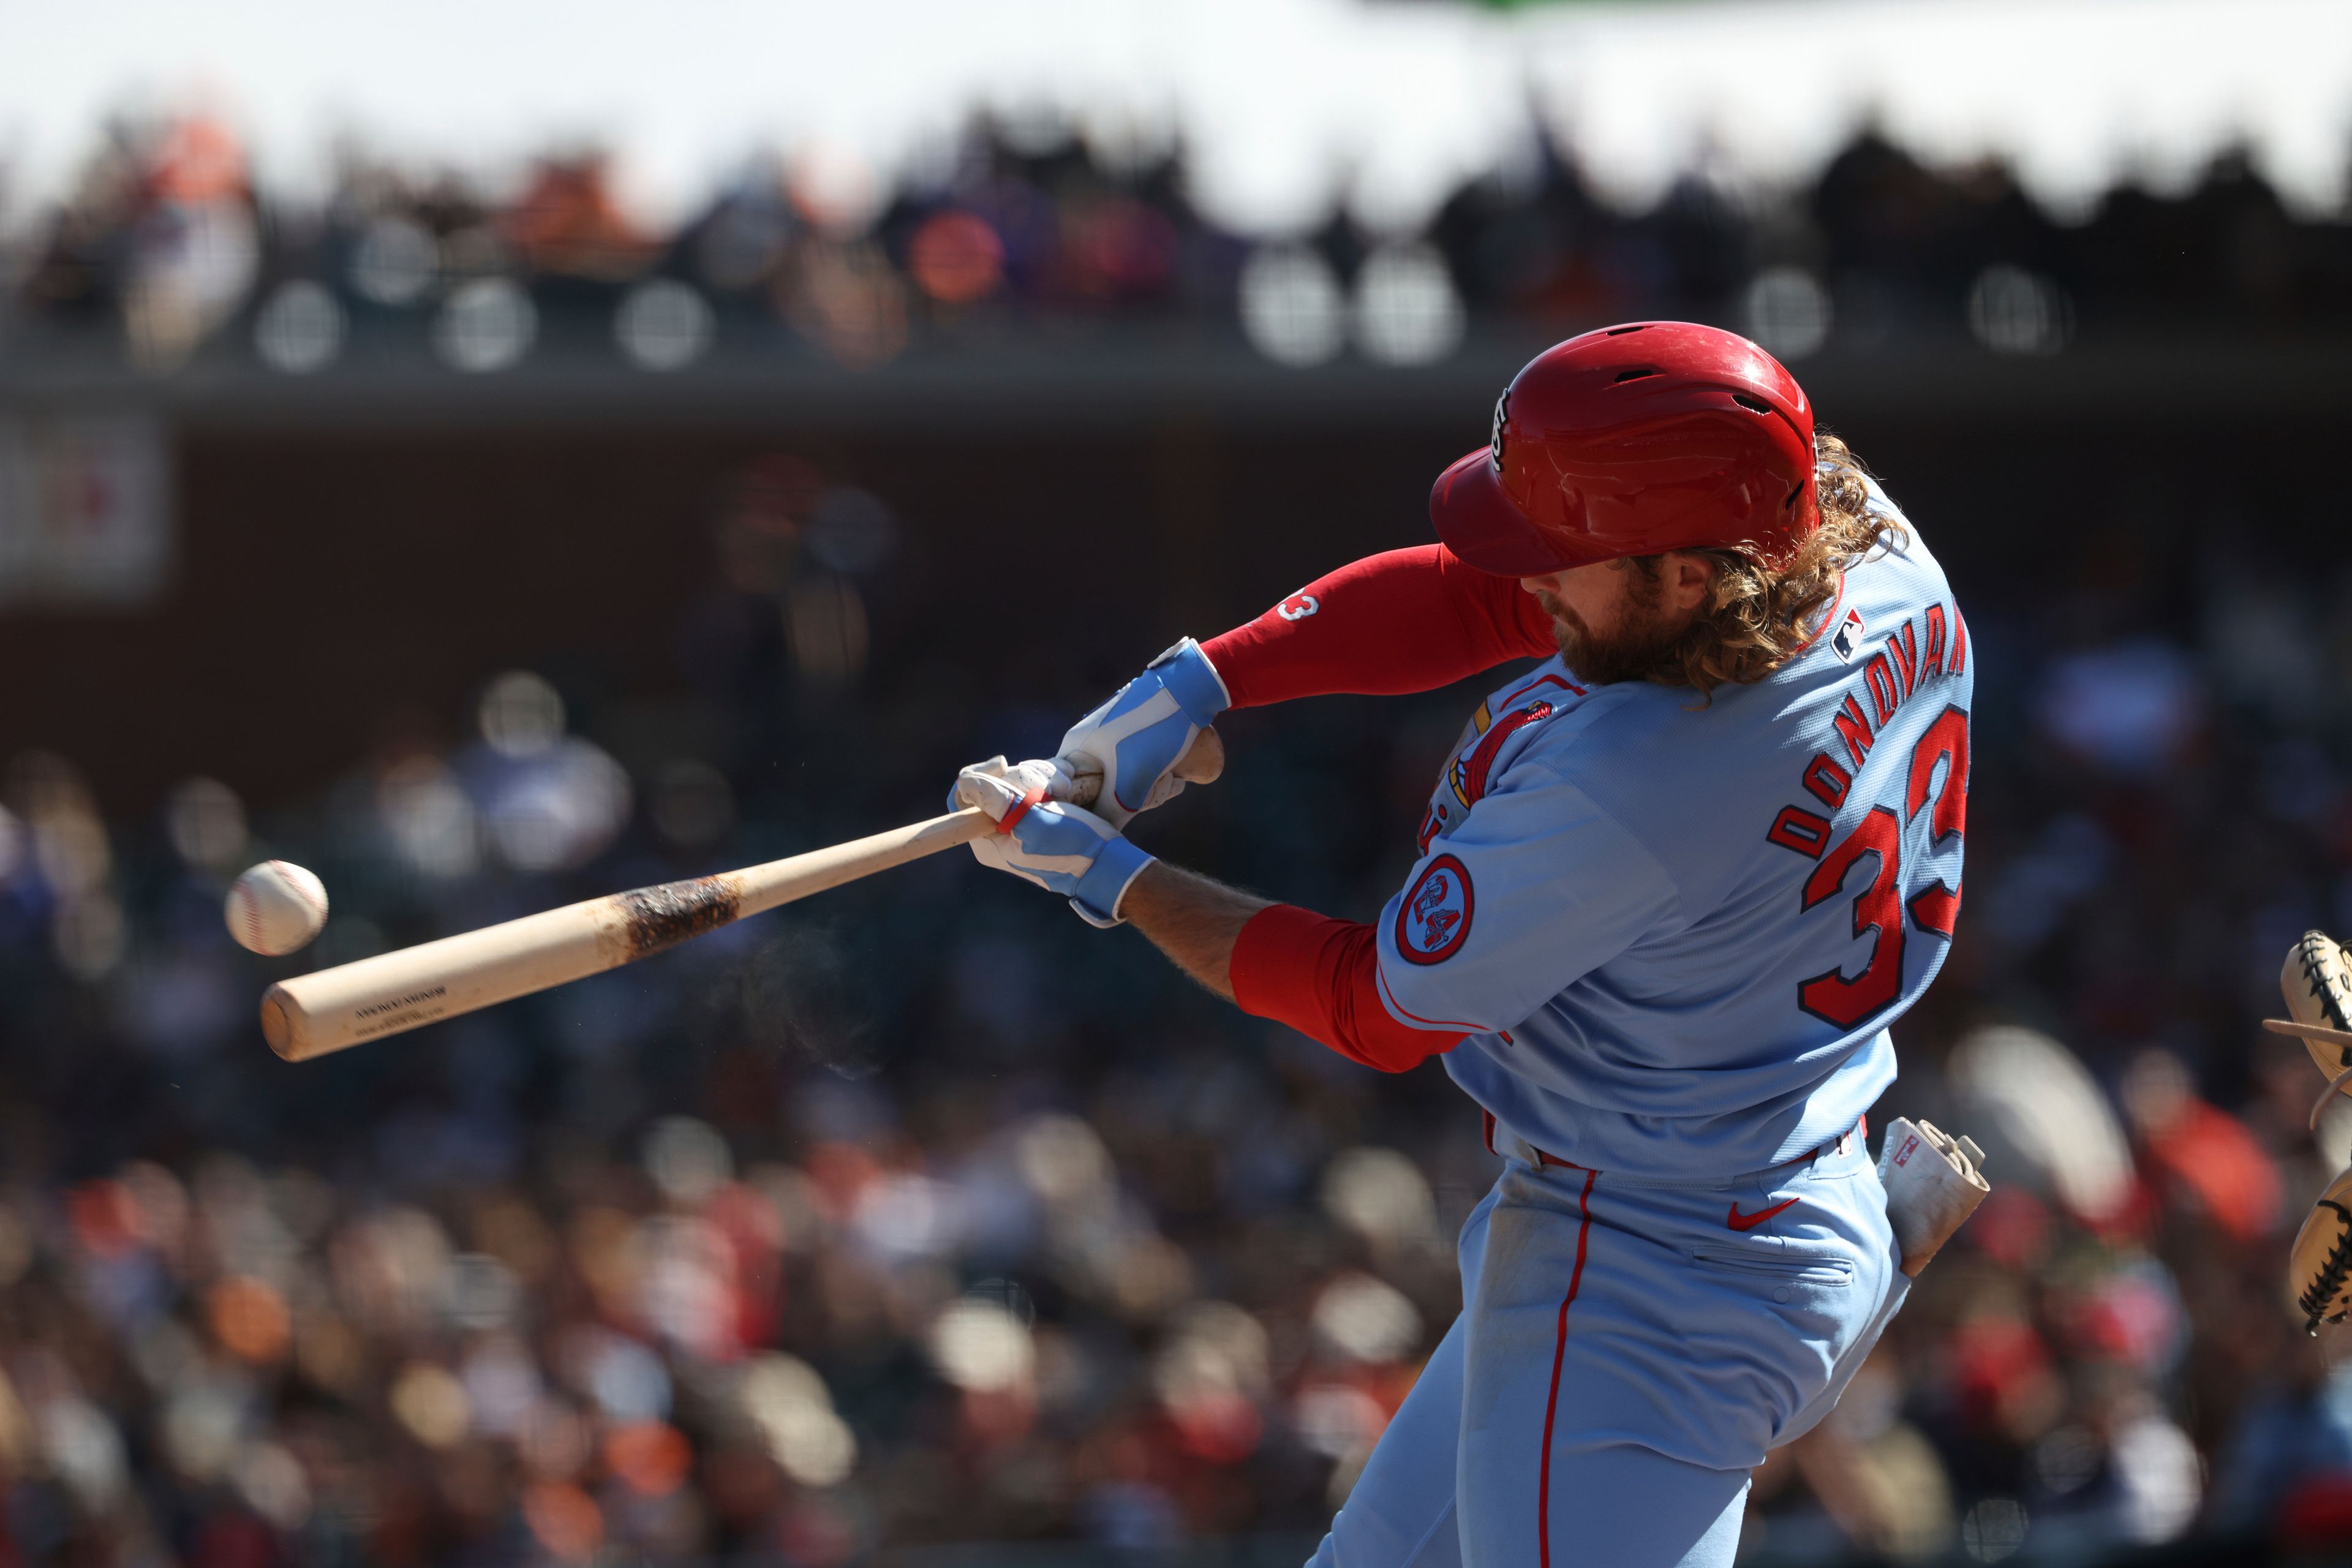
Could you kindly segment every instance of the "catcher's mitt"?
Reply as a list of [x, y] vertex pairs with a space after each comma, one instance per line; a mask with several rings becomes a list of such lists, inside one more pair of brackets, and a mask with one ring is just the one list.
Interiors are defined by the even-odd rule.
[[2296, 1236], [2291, 1251], [2290, 1279], [2297, 1305], [2306, 1315], [2305, 1331], [2315, 1334], [2319, 1322], [2340, 1321], [2352, 1304], [2352, 1168], [2339, 1174], [2316, 1203]]
[[2310, 1118], [2311, 1128], [2315, 1131], [2322, 1113], [2336, 1091], [2352, 1092], [2352, 965], [2344, 948], [2323, 931], [2310, 931], [2291, 948], [2282, 970], [2281, 985], [2290, 1019], [2263, 1021], [2268, 1030], [2302, 1038], [2316, 1066], [2331, 1081], [2315, 1100]]

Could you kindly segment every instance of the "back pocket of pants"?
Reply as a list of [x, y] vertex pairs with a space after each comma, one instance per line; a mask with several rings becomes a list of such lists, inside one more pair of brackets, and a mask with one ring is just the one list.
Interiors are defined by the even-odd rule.
[[1693, 1260], [1704, 1267], [1784, 1282], [1801, 1283], [1817, 1287], [1843, 1287], [1852, 1283], [1856, 1270], [1852, 1260], [1839, 1256], [1760, 1249], [1740, 1251], [1703, 1249], [1692, 1253]]

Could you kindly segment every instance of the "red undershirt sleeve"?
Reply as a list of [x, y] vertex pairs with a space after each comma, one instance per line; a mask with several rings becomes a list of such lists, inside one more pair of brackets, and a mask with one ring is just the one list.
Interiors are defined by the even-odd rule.
[[1556, 649], [1547, 616], [1516, 579], [1484, 573], [1465, 564], [1440, 544], [1368, 556], [1318, 579], [1258, 617], [1208, 642], [1202, 649], [1223, 679], [1234, 709], [1264, 705], [1301, 697], [1340, 693], [1390, 695], [1436, 689], [1514, 658], [1550, 655]]
[[1418, 1029], [1397, 1022], [1379, 1000], [1376, 974], [1377, 952], [1371, 926], [1328, 917], [1295, 906], [1276, 904], [1259, 910], [1241, 931], [1230, 960], [1230, 977], [1237, 1004], [1247, 1013], [1280, 1022], [1355, 1061], [1389, 1072], [1402, 1072], [1452, 1048], [1467, 1036], [1460, 1032]]
[[[1548, 618], [1517, 580], [1476, 571], [1438, 544], [1369, 556], [1323, 576], [1258, 617], [1206, 643], [1202, 649], [1223, 679], [1234, 708], [1261, 706], [1301, 697], [1340, 693], [1386, 695], [1433, 690], [1514, 658], [1549, 655], [1555, 648]], [[1415, 1028], [1397, 1021], [1380, 1000], [1374, 929], [1289, 905], [1273, 905], [1255, 915], [1238, 936], [1228, 971], [1237, 1003], [1245, 1012], [1285, 1024], [1353, 1060], [1386, 1071], [1402, 1073], [1457, 1045], [1465, 1032]]]

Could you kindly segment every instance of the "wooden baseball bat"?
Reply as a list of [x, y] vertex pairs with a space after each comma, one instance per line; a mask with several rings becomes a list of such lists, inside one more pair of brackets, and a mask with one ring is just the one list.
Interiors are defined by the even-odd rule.
[[[273, 1052], [288, 1061], [302, 1061], [627, 964], [710, 930], [994, 832], [996, 824], [980, 807], [968, 807], [886, 832], [741, 869], [605, 896], [278, 982], [268, 989], [259, 1006], [263, 1033]], [[1223, 771], [1223, 743], [1213, 730], [1203, 730], [1175, 768], [1189, 782], [1210, 783]], [[1081, 773], [1072, 797], [1090, 805], [1101, 785], [1099, 773]]]

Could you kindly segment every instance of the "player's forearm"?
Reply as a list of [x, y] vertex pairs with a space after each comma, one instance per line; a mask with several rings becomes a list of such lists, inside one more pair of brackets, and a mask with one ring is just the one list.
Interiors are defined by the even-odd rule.
[[1155, 861], [1139, 873], [1125, 893], [1118, 911], [1182, 970], [1208, 989], [1230, 1001], [1235, 997], [1231, 974], [1232, 955], [1243, 929], [1269, 901], [1162, 861]]
[[1156, 860], [1139, 874], [1123, 897], [1119, 911], [1189, 975], [1251, 1014], [1283, 1023], [1359, 1063], [1391, 1072], [1403, 1072], [1460, 1042], [1460, 1032], [1412, 1029], [1390, 1017], [1378, 1001], [1370, 928], [1265, 900]]
[[1319, 578], [1265, 614], [1202, 645], [1236, 709], [1338, 692], [1381, 695], [1433, 690], [1513, 658], [1550, 654], [1553, 648], [1548, 619], [1517, 581], [1472, 569], [1438, 545], [1368, 556]]

